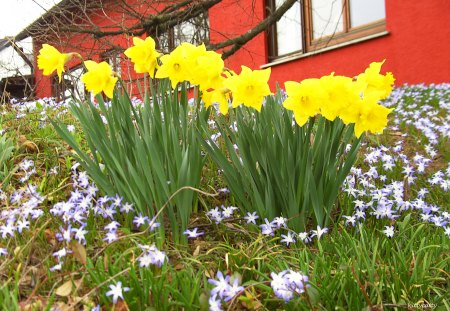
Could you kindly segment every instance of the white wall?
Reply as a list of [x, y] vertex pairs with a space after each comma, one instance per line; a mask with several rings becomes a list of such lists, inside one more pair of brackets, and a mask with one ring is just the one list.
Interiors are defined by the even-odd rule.
[[[31, 69], [13, 48], [11, 46], [0, 51], [0, 79], [7, 77], [20, 76], [27, 75], [31, 74]], [[30, 55], [31, 60], [32, 50], [32, 38], [27, 38], [15, 44], [23, 48], [24, 53]]]

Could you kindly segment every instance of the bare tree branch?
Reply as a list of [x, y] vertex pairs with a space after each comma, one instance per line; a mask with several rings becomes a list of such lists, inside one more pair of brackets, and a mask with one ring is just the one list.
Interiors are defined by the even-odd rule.
[[33, 70], [33, 64], [28, 57], [18, 45], [17, 47], [17, 45], [13, 38], [9, 37], [6, 37], [6, 38], [10, 43], [12, 47], [18, 54], [29, 67]]
[[261, 22], [253, 28], [244, 34], [227, 40], [216, 44], [209, 45], [209, 48], [215, 50], [227, 47], [232, 45], [233, 46], [222, 54], [222, 58], [225, 59], [234, 54], [238, 50], [245, 44], [249, 41], [255, 37], [260, 33], [264, 31], [281, 19], [281, 17], [299, 0], [286, 0], [282, 5], [271, 14], [270, 14]]
[[[94, 1], [82, 0], [64, 0], [24, 32], [32, 36], [39, 42], [44, 42], [56, 38], [60, 38], [61, 43], [67, 43], [74, 34], [84, 35], [95, 40], [102, 40], [102, 45], [107, 45], [114, 49], [120, 50], [121, 48], [113, 43], [110, 39], [120, 35], [140, 36], [146, 34], [153, 37], [157, 37], [169, 29], [207, 13], [209, 9], [223, 1], [221, 0], [171, 0], [167, 1], [155, 0], [145, 0], [132, 4], [126, 0], [109, 1], [105, 0]], [[283, 4], [267, 15], [265, 19], [246, 32], [213, 44], [206, 43], [208, 48], [215, 50], [222, 49], [224, 59], [232, 55], [248, 42], [277, 22], [298, 0], [285, 0]], [[98, 24], [97, 20], [103, 20], [102, 25]]]

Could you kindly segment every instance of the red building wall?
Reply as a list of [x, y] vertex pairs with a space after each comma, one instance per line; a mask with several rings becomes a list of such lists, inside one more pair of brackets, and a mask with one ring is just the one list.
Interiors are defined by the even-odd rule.
[[[433, 83], [450, 82], [450, 1], [445, 0], [412, 1], [390, 0], [385, 0], [387, 35], [373, 39], [320, 53], [272, 66], [271, 85], [274, 86], [275, 82], [283, 83], [288, 80], [300, 80], [311, 77], [319, 77], [334, 72], [341, 75], [353, 76], [363, 71], [370, 62], [386, 59], [383, 70], [392, 71], [396, 79], [396, 85], [423, 83]], [[234, 56], [226, 62], [233, 69], [239, 68], [239, 64], [245, 64], [256, 69], [260, 66], [267, 63], [267, 45], [263, 35], [259, 35]], [[233, 18], [233, 8], [229, 6], [230, 13], [218, 10], [210, 13], [212, 24], [217, 29], [231, 29], [239, 32], [239, 27], [230, 23]], [[252, 18], [256, 23], [263, 15], [262, 6], [257, 5], [254, 11], [261, 16]], [[253, 0], [242, 1], [249, 4]]]
[[[370, 62], [386, 59], [383, 71], [393, 71], [397, 85], [404, 84], [450, 82], [450, 0], [411, 1], [393, 0], [385, 0], [387, 35], [369, 40], [289, 61], [271, 66], [272, 73], [270, 82], [273, 87], [277, 81], [281, 85], [288, 80], [300, 80], [311, 77], [318, 77], [334, 72], [341, 75], [353, 76], [363, 71]], [[264, 19], [264, 0], [224, 0], [209, 11], [210, 29], [210, 38], [213, 43], [244, 33]], [[268, 61], [266, 34], [260, 34], [245, 45], [235, 54], [226, 61], [226, 66], [239, 72], [241, 64], [257, 70]], [[99, 54], [110, 48], [109, 41], [125, 47], [131, 44], [131, 39], [121, 35], [113, 39], [107, 38], [95, 43], [87, 35], [79, 35], [61, 40], [60, 48], [66, 52], [68, 46], [76, 47], [81, 46], [91, 52], [84, 56], [99, 61]], [[42, 72], [36, 69], [36, 80], [38, 82], [37, 97], [51, 96], [50, 78], [42, 77]], [[124, 61], [122, 72], [128, 72], [131, 64]], [[95, 22], [102, 26], [105, 21], [99, 16]], [[35, 51], [39, 49], [41, 43], [37, 43]], [[133, 75], [125, 78], [135, 78], [139, 76]]]

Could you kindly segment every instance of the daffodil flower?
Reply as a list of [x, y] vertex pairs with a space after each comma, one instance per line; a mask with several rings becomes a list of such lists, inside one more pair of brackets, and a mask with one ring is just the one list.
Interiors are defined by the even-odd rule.
[[261, 109], [264, 97], [272, 94], [269, 87], [268, 82], [271, 72], [270, 68], [262, 70], [255, 70], [253, 71], [249, 68], [245, 66], [241, 66], [242, 70], [240, 74], [229, 77], [224, 83], [224, 86], [231, 90], [233, 98], [232, 106], [234, 108], [242, 104], [246, 106], [253, 107], [259, 112]]
[[381, 66], [384, 64], [385, 60], [381, 62], [372, 62], [369, 66], [365, 71], [357, 77], [357, 81], [361, 88], [361, 89], [365, 96], [369, 95], [372, 96], [377, 97], [377, 101], [388, 97], [392, 90], [395, 79], [390, 71], [384, 75], [380, 74]]
[[288, 96], [282, 105], [287, 109], [293, 111], [295, 120], [299, 126], [303, 126], [309, 118], [314, 116], [320, 112], [320, 104], [322, 103], [324, 95], [323, 89], [321, 89], [320, 81], [317, 79], [306, 79], [300, 83], [292, 81], [285, 82], [286, 92]]
[[43, 76], [48, 76], [52, 74], [56, 69], [59, 79], [60, 83], [62, 79], [62, 74], [64, 71], [64, 65], [70, 60], [74, 53], [63, 53], [59, 52], [56, 48], [48, 44], [43, 44], [43, 45], [39, 52], [37, 59], [38, 68], [43, 71]]
[[94, 93], [95, 96], [103, 91], [107, 97], [112, 98], [113, 96], [113, 91], [118, 78], [114, 76], [113, 72], [109, 64], [105, 62], [97, 63], [91, 60], [83, 62], [86, 67], [87, 71], [81, 78], [81, 81], [84, 83], [87, 90]]
[[202, 52], [198, 48], [191, 44], [184, 42], [176, 48], [168, 55], [162, 55], [161, 60], [162, 64], [156, 73], [156, 78], [169, 78], [171, 82], [172, 88], [175, 88], [178, 83], [185, 81], [190, 80], [192, 69], [194, 67], [194, 63], [199, 52]]
[[138, 73], [149, 73], [151, 77], [154, 77], [155, 70], [158, 66], [157, 62], [157, 58], [161, 54], [157, 52], [155, 48], [155, 41], [150, 37], [148, 37], [144, 40], [134, 36], [133, 40], [134, 46], [127, 49], [124, 53], [127, 57], [129, 57], [134, 64], [134, 70]]

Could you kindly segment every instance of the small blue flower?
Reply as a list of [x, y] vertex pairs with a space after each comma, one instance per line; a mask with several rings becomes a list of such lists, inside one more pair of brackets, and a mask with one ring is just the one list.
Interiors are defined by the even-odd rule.
[[251, 213], [249, 212], [248, 212], [246, 217], [245, 215], [244, 219], [247, 221], [247, 225], [248, 224], [252, 223], [256, 225], [256, 221], [259, 217], [256, 212]]
[[111, 284], [110, 286], [109, 284], [110, 290], [105, 294], [108, 298], [108, 296], [113, 296], [113, 302], [115, 305], [120, 297], [123, 301], [124, 299], [123, 295], [123, 291], [126, 292], [130, 290], [128, 287], [126, 287], [122, 288], [122, 284], [119, 280], [116, 285]]
[[196, 238], [204, 234], [204, 232], [198, 232], [198, 228], [195, 228], [191, 230], [188, 229], [183, 232], [183, 234], [187, 235], [188, 238]]

